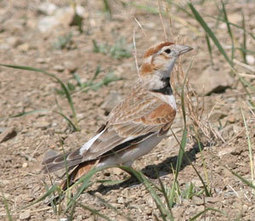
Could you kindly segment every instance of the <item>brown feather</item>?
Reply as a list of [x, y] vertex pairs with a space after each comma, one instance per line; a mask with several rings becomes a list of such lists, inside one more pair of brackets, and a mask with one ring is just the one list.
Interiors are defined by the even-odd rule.
[[159, 44], [157, 44], [157, 45], [150, 48], [145, 52], [144, 57], [145, 58], [149, 57], [150, 56], [155, 54], [164, 47], [167, 46], [169, 46], [175, 43], [169, 42], [163, 42]]

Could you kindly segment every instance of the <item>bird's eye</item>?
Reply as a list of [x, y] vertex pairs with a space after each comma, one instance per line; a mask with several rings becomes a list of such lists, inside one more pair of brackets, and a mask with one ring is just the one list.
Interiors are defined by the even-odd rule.
[[167, 48], [169, 49], [164, 50], [165, 53], [170, 54], [171, 53], [171, 49]]

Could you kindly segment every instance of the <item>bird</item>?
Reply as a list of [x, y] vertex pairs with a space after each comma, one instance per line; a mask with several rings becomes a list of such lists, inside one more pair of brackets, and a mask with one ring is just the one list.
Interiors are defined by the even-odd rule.
[[42, 162], [42, 170], [46, 173], [50, 173], [65, 168], [68, 174], [64, 179], [61, 185], [62, 190], [65, 190], [76, 182], [93, 168], [102, 168], [118, 166], [131, 166], [135, 160], [150, 152], [155, 147], [165, 138], [174, 120], [177, 110], [176, 103], [170, 81], [174, 66], [179, 56], [192, 50], [191, 46], [182, 45], [171, 42], [161, 42], [151, 47], [144, 53], [142, 63], [139, 69], [138, 80], [135, 81], [128, 95], [116, 106], [111, 111], [104, 125], [101, 126], [94, 136], [79, 148], [68, 153], [58, 154], [49, 154]]

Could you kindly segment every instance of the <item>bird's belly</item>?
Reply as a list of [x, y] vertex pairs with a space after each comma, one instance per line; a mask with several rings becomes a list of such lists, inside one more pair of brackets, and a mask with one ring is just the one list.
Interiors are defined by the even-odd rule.
[[121, 152], [117, 153], [114, 155], [110, 156], [98, 164], [97, 167], [104, 167], [120, 165], [131, 165], [133, 161], [150, 152], [165, 136], [163, 136], [153, 135], [144, 141], [135, 146], [131, 146], [131, 147]]

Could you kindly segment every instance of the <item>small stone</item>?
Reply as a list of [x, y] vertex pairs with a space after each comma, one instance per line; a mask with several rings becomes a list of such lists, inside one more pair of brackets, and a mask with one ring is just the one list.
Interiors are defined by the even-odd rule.
[[221, 201], [221, 199], [217, 197], [206, 197], [205, 199], [206, 203], [216, 203]]
[[236, 118], [235, 115], [230, 115], [227, 117], [227, 121], [230, 123], [235, 123], [236, 122]]
[[38, 11], [43, 14], [48, 15], [53, 15], [57, 8], [58, 7], [54, 4], [49, 2], [45, 2], [41, 4], [40, 4], [38, 8]]
[[44, 64], [49, 62], [51, 60], [48, 58], [37, 58], [36, 61], [37, 63]]
[[109, 95], [105, 98], [105, 102], [103, 103], [101, 107], [107, 112], [105, 113], [109, 113], [113, 108], [114, 107], [122, 100], [122, 96], [117, 92], [115, 91], [111, 91]]
[[15, 48], [16, 47], [20, 44], [21, 44], [21, 41], [16, 37], [12, 36], [8, 38], [7, 37], [6, 41], [9, 46], [10, 44], [10, 46]]
[[231, 87], [234, 81], [234, 80], [229, 74], [229, 73], [220, 68], [217, 70], [213, 69], [210, 65], [208, 68], [203, 71], [199, 77], [199, 78], [192, 82], [195, 88], [197, 93], [200, 95], [209, 95], [213, 93], [221, 93], [225, 92], [226, 89]]
[[225, 155], [233, 153], [235, 150], [235, 148], [233, 147], [226, 147], [228, 148], [223, 148], [222, 150], [218, 152], [218, 156], [221, 157]]
[[40, 32], [44, 33], [49, 31], [53, 29], [53, 27], [56, 27], [60, 22], [53, 16], [47, 16], [42, 18], [38, 21], [37, 28], [38, 28]]
[[23, 168], [27, 168], [28, 164], [27, 162], [23, 163], [22, 166]]
[[46, 129], [49, 127], [50, 127], [51, 123], [50, 125], [50, 122], [43, 120], [39, 120], [35, 123], [34, 127], [35, 125], [35, 128]]
[[74, 73], [78, 68], [76, 64], [75, 63], [70, 61], [66, 61], [65, 63], [64, 61], [64, 65], [66, 68], [70, 73]]
[[250, 65], [254, 65], [255, 64], [255, 60], [254, 56], [250, 55], [247, 55], [246, 58], [248, 64]]
[[22, 43], [24, 44], [20, 44], [17, 48], [19, 51], [23, 52], [27, 52], [29, 50], [30, 46], [28, 43]]
[[14, 127], [10, 127], [12, 128], [6, 128], [8, 129], [4, 130], [4, 132], [0, 134], [0, 143], [4, 142], [10, 139], [11, 139], [17, 135], [17, 133]]
[[118, 203], [120, 204], [124, 204], [125, 201], [123, 197], [119, 197], [117, 200]]
[[112, 168], [112, 172], [117, 175], [119, 175], [123, 173], [123, 172], [124, 171], [119, 168]]
[[197, 205], [203, 205], [204, 203], [203, 199], [200, 198], [196, 196], [193, 196], [192, 198], [192, 202]]
[[23, 212], [19, 215], [19, 219], [22, 220], [29, 220], [31, 216], [30, 211], [31, 210], [27, 210]]
[[243, 212], [245, 212], [250, 208], [248, 206], [244, 204], [243, 207]]
[[202, 184], [201, 180], [197, 179], [193, 179], [191, 182], [193, 183], [195, 187], [203, 187], [203, 182]]
[[65, 68], [61, 65], [56, 65], [52, 68], [55, 70], [59, 72], [63, 72]]

